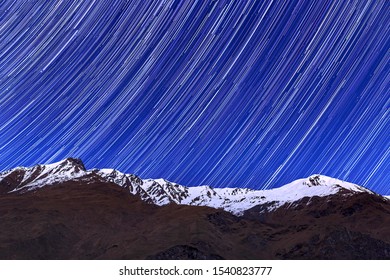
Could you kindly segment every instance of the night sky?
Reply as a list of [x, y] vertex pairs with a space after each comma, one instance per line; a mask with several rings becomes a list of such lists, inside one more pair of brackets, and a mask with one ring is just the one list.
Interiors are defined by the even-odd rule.
[[82, 158], [87, 168], [110, 167], [145, 178], [163, 178], [188, 186], [206, 184], [216, 187], [247, 187], [257, 189], [277, 187], [297, 179], [318, 173], [360, 184], [383, 194], [390, 194], [390, 61], [390, 2], [385, 0], [363, 1], [184, 1], [42, 1], [0, 0], [0, 170], [56, 161], [72, 156]]

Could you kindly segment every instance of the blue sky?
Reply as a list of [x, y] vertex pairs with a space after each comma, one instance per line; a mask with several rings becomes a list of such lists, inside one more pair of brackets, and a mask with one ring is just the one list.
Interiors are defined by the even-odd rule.
[[247, 187], [257, 189], [277, 187], [296, 179], [319, 173], [360, 184], [383, 194], [390, 193], [389, 74], [390, 21], [387, 1], [88, 1], [4, 1], [0, 12], [0, 170], [22, 165], [54, 162], [70, 156], [82, 158], [87, 168], [110, 167], [146, 178], [165, 178], [188, 186], [206, 184], [216, 187]]

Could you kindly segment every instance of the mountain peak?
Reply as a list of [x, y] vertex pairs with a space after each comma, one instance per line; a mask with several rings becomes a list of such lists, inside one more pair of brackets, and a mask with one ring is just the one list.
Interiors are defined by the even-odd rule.
[[306, 180], [309, 186], [321, 186], [319, 185], [326, 186], [337, 185], [346, 183], [346, 182], [339, 179], [338, 179], [321, 174], [313, 174], [306, 178]]
[[71, 168], [75, 169], [79, 171], [86, 171], [84, 164], [81, 159], [69, 157], [58, 162], [56, 162], [48, 164], [41, 165], [39, 166], [43, 166], [47, 169], [55, 169], [59, 170], [63, 169], [68, 170]]
[[159, 178], [157, 179], [152, 179], [153, 181], [158, 183], [158, 184], [162, 186], [166, 184], [170, 184], [171, 183], [171, 184], [173, 183], [169, 181], [163, 178]]
[[56, 162], [48, 164], [40, 164], [30, 167], [20, 167], [1, 173], [0, 174], [0, 187], [3, 191], [17, 191], [21, 190], [23, 191], [32, 190], [43, 186], [50, 185], [79, 178], [87, 174], [87, 172], [83, 163], [80, 159], [74, 158], [66, 158], [66, 159]]
[[309, 176], [304, 183], [310, 187], [317, 186], [323, 186], [335, 188], [338, 190], [343, 190], [355, 192], [367, 192], [372, 193], [371, 191], [361, 186], [345, 181], [320, 174], [314, 174], [310, 176]]
[[84, 170], [85, 168], [83, 161], [79, 158], [78, 158], [69, 157], [64, 160], [65, 161], [74, 165], [75, 165], [83, 167]]

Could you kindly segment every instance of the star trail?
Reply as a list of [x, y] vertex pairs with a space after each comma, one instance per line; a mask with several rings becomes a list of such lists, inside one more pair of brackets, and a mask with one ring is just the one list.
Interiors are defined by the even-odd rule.
[[216, 187], [243, 187], [262, 189], [277, 187], [296, 179], [319, 173], [362, 185], [382, 194], [390, 194], [390, 119], [389, 115], [390, 95], [389, 81], [390, 17], [389, 2], [384, 0], [348, 1], [145, 1], [40, 1], [6, 0], [0, 2], [0, 170], [57, 161], [70, 156], [82, 158], [87, 168], [111, 167], [146, 178], [163, 178], [189, 186], [206, 184]]

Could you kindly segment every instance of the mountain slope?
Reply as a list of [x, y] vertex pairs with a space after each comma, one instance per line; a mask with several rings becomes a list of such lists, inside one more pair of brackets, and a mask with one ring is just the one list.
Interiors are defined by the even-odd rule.
[[135, 259], [178, 258], [181, 254], [181, 258], [212, 259], [241, 258], [256, 258], [256, 252], [251, 250], [249, 244], [236, 242], [250, 230], [261, 235], [265, 227], [254, 221], [244, 221], [224, 211], [206, 207], [193, 207], [171, 204], [161, 207], [146, 203], [135, 196], [129, 196], [127, 190], [119, 188], [115, 184], [105, 182], [85, 184], [76, 182], [66, 182], [47, 188], [40, 188], [33, 192], [26, 192], [21, 195], [14, 192], [0, 197], [0, 221], [2, 228], [0, 235], [0, 259]]
[[128, 190], [110, 182], [98, 182], [68, 181], [26, 192], [13, 192], [0, 195], [0, 259], [390, 259], [390, 203], [368, 193], [360, 193], [353, 196], [341, 196], [313, 197], [308, 205], [308, 198], [298, 201], [293, 208], [285, 205], [270, 212], [259, 213], [256, 208], [252, 208], [239, 217], [222, 210], [208, 207], [180, 205], [172, 203], [161, 206], [145, 202], [135, 195], [130, 195]]

